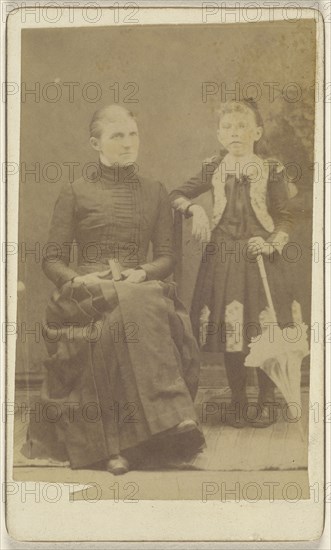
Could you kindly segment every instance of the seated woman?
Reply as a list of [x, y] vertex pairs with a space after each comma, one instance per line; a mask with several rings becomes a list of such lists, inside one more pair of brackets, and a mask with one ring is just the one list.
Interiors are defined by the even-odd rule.
[[[45, 362], [47, 370], [42, 390], [42, 403], [45, 409], [50, 403], [56, 412], [56, 419], [43, 414], [44, 424], [31, 420], [28, 435], [29, 456], [40, 456], [41, 444], [54, 456], [69, 459], [71, 468], [104, 467], [115, 474], [124, 473], [133, 467], [144, 467], [151, 456], [158, 460], [178, 461], [190, 458], [205, 442], [198, 427], [193, 402], [197, 389], [199, 370], [199, 351], [191, 330], [189, 318], [177, 297], [175, 283], [162, 281], [173, 271], [173, 224], [171, 208], [167, 193], [162, 184], [140, 176], [136, 163], [139, 141], [137, 125], [132, 114], [120, 106], [112, 105], [95, 112], [90, 125], [90, 144], [99, 153], [100, 163], [94, 174], [63, 186], [55, 206], [43, 268], [45, 275], [58, 286], [47, 308], [44, 336], [50, 357]], [[153, 260], [147, 259], [150, 242], [153, 247]]]

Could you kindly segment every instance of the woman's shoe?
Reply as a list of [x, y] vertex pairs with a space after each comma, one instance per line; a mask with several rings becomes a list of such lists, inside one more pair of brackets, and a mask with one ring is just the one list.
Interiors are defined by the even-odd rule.
[[122, 475], [128, 472], [129, 470], [129, 463], [127, 459], [120, 455], [117, 455], [110, 458], [107, 463], [107, 470], [115, 475]]
[[170, 429], [156, 435], [153, 439], [154, 448], [157, 454], [162, 457], [162, 461], [171, 462], [179, 460], [180, 461], [190, 461], [197, 452], [205, 446], [205, 441], [203, 433], [196, 422], [191, 419], [186, 419]]
[[169, 429], [159, 433], [154, 437], [161, 438], [166, 438], [169, 436], [177, 435], [185, 433], [194, 431], [198, 429], [198, 425], [197, 424], [194, 420], [188, 419], [181, 422], [172, 428]]
[[197, 428], [197, 424], [194, 420], [188, 419], [187, 419], [178, 424], [174, 429], [174, 433], [178, 434], [182, 433], [186, 433], [190, 431], [198, 429]]

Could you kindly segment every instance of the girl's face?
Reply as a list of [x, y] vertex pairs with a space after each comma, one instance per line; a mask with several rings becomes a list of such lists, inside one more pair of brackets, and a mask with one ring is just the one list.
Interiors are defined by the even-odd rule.
[[105, 164], [110, 166], [116, 164], [122, 166], [134, 163], [138, 157], [139, 139], [137, 125], [134, 119], [130, 117], [124, 117], [110, 123], [106, 121], [102, 125], [102, 133], [99, 138], [91, 137], [90, 142], [93, 148], [99, 152], [101, 161]]
[[248, 109], [244, 111], [236, 111], [224, 114], [220, 120], [219, 127], [217, 134], [219, 142], [234, 156], [243, 156], [254, 153], [254, 144], [261, 138], [263, 129], [256, 124], [254, 113]]

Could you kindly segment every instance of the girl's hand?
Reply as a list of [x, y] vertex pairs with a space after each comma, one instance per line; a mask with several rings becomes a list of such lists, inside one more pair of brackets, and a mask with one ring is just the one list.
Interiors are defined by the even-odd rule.
[[252, 237], [252, 238], [248, 240], [248, 251], [251, 256], [255, 257], [261, 254], [263, 254], [269, 256], [274, 252], [274, 248], [270, 243], [266, 242], [265, 241], [262, 237]]
[[211, 234], [209, 220], [204, 209], [200, 206], [195, 204], [189, 207], [191, 212], [192, 212], [193, 216], [192, 231], [192, 235], [200, 242], [209, 242]]
[[125, 278], [125, 282], [136, 283], [140, 283], [145, 281], [147, 276], [145, 270], [141, 269], [128, 269], [123, 271], [122, 271], [121, 275]]

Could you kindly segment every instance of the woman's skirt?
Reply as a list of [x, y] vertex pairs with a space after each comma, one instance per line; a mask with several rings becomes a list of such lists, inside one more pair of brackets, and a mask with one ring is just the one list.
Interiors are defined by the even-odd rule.
[[[49, 453], [57, 458], [69, 458], [71, 467], [80, 468], [107, 460], [110, 456], [136, 449], [154, 441], [185, 419], [196, 419], [193, 401], [196, 394], [199, 374], [199, 349], [193, 336], [189, 318], [177, 296], [175, 284], [153, 281], [137, 284], [106, 280], [96, 285], [69, 283], [55, 292], [47, 309], [44, 335], [49, 357], [44, 363], [47, 369], [40, 402], [44, 412], [39, 423], [31, 419], [28, 436], [30, 455], [35, 456], [32, 448], [39, 449], [41, 445], [48, 446]], [[184, 438], [189, 449], [190, 441]], [[200, 445], [204, 437], [200, 434]]]
[[[191, 317], [194, 333], [204, 351], [225, 352], [239, 352], [248, 353], [248, 345], [253, 337], [257, 337], [266, 326], [271, 331], [274, 323], [267, 308], [267, 300], [256, 258], [248, 253], [247, 240], [233, 240], [219, 228], [213, 230], [211, 242], [205, 248], [196, 284], [192, 302]], [[299, 305], [296, 301], [292, 281], [293, 259], [285, 247], [282, 254], [276, 251], [270, 257], [263, 254], [263, 258], [278, 323], [283, 328], [300, 317]]]

